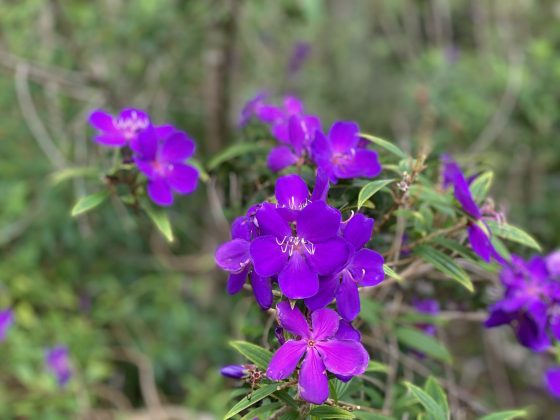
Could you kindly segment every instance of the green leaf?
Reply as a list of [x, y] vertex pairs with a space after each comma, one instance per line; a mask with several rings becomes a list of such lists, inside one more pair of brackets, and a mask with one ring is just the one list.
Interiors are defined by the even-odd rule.
[[512, 410], [498, 412], [489, 414], [480, 418], [479, 420], [514, 420], [512, 419], [527, 417], [528, 415], [527, 411], [522, 409]]
[[426, 381], [424, 386], [424, 390], [437, 402], [440, 407], [442, 407], [447, 418], [450, 416], [448, 403], [447, 396], [445, 392], [442, 387], [434, 377], [430, 376]]
[[234, 144], [228, 147], [210, 159], [207, 165], [208, 170], [214, 170], [223, 163], [237, 157], [245, 155], [249, 153], [254, 153], [261, 150], [265, 150], [265, 146], [253, 143], [237, 143], [239, 144]]
[[366, 372], [381, 372], [385, 373], [388, 372], [389, 368], [387, 365], [379, 362], [374, 361], [370, 361], [366, 370]]
[[256, 365], [259, 369], [266, 369], [269, 363], [272, 356], [271, 352], [261, 347], [251, 343], [243, 341], [231, 341], [229, 344], [241, 354]]
[[173, 242], [174, 238], [170, 221], [168, 215], [165, 211], [161, 209], [157, 209], [150, 205], [144, 205], [143, 207], [146, 212], [156, 227], [160, 232], [165, 237], [168, 242]]
[[199, 171], [200, 180], [206, 183], [209, 179], [209, 175], [208, 174], [205, 170], [202, 164], [202, 163], [195, 159], [190, 159], [189, 163]]
[[50, 175], [49, 179], [52, 185], [54, 186], [66, 180], [78, 177], [89, 177], [93, 178], [99, 176], [99, 169], [91, 167], [68, 167], [55, 172]]
[[319, 406], [314, 408], [310, 410], [309, 415], [322, 419], [353, 419], [355, 418], [354, 414], [348, 411], [341, 408], [328, 406]]
[[468, 275], [452, 258], [440, 251], [426, 245], [419, 245], [414, 251], [414, 253], [427, 262], [433, 265], [438, 270], [447, 275], [458, 282], [468, 290], [474, 293], [474, 287]]
[[427, 413], [435, 420], [446, 420], [448, 419], [443, 408], [428, 394], [423, 390], [415, 385], [409, 382], [404, 382], [404, 384], [408, 389], [421, 404], [425, 409]]
[[277, 390], [278, 384], [272, 383], [264, 386], [246, 396], [242, 399], [230, 409], [228, 413], [224, 416], [224, 420], [228, 419], [265, 398]]
[[407, 159], [408, 157], [402, 150], [392, 143], [386, 140], [368, 134], [360, 133], [359, 136], [366, 139], [379, 146], [383, 148], [393, 154], [403, 159]]
[[433, 337], [426, 334], [419, 329], [406, 327], [398, 327], [395, 333], [399, 342], [411, 348], [421, 352], [436, 359], [449, 363], [452, 361], [452, 357], [447, 348]]
[[392, 269], [387, 265], [385, 263], [383, 266], [384, 273], [388, 276], [400, 282], [404, 280], [403, 277], [398, 274]]
[[441, 212], [452, 217], [455, 215], [455, 210], [453, 204], [453, 199], [450, 194], [435, 190], [428, 184], [414, 184], [410, 186], [409, 191], [410, 195], [417, 197], [423, 202], [431, 206]]
[[241, 418], [241, 420], [251, 420], [255, 418], [261, 418], [260, 417], [267, 418], [271, 416], [264, 416], [264, 415], [269, 413], [282, 407], [282, 404], [279, 402], [274, 402], [276, 403], [267, 404], [249, 411], [246, 415]]
[[283, 389], [283, 390], [277, 392], [272, 395], [272, 397], [274, 397], [280, 401], [284, 402], [287, 405], [295, 409], [298, 409], [299, 407], [297, 403], [290, 395], [287, 389]]
[[395, 179], [390, 179], [386, 180], [378, 180], [367, 183], [364, 187], [362, 187], [359, 193], [357, 204], [359, 210], [364, 204], [367, 201], [376, 193], [383, 188], [392, 183], [395, 182]]
[[98, 206], [106, 200], [110, 195], [108, 190], [105, 190], [82, 197], [76, 202], [71, 211], [71, 215], [74, 217], [93, 209]]
[[349, 382], [344, 382], [336, 378], [332, 378], [334, 379], [329, 380], [329, 389], [333, 399], [337, 402], [345, 397], [346, 393], [347, 393], [349, 388], [352, 384], [352, 380], [348, 381]]
[[359, 419], [364, 420], [396, 420], [395, 417], [387, 416], [381, 414], [362, 411], [354, 411], [355, 416]]
[[535, 239], [529, 234], [523, 230], [515, 226], [504, 223], [499, 223], [493, 220], [485, 221], [493, 234], [503, 239], [513, 241], [534, 249], [538, 251], [542, 251], [541, 247]]
[[469, 187], [471, 193], [474, 199], [477, 203], [481, 203], [486, 197], [492, 184], [494, 173], [491, 171], [487, 171], [476, 177], [472, 182]]

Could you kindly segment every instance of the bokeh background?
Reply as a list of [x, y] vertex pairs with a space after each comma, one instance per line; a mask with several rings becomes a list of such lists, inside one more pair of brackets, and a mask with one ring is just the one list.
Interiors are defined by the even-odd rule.
[[[227, 238], [227, 222], [250, 201], [236, 187], [238, 177], [255, 178], [266, 171], [263, 161], [244, 166], [233, 163], [214, 172], [209, 183], [191, 196], [180, 198], [170, 211], [177, 239], [169, 246], [144, 216], [130, 211], [117, 200], [75, 220], [69, 212], [77, 197], [102, 188], [98, 168], [110, 168], [111, 156], [90, 141], [92, 133], [86, 122], [90, 110], [101, 106], [113, 112], [130, 105], [147, 109], [158, 123], [170, 122], [187, 131], [198, 141], [197, 159], [204, 164], [227, 146], [243, 140], [235, 125], [244, 102], [262, 90], [278, 97], [287, 92], [301, 96], [310, 112], [321, 116], [326, 126], [336, 119], [358, 120], [363, 131], [393, 140], [410, 152], [420, 137], [430, 138], [435, 153], [447, 150], [464, 162], [495, 170], [493, 196], [510, 221], [529, 231], [549, 250], [560, 244], [560, 160], [559, 123], [560, 85], [560, 2], [551, 0], [418, 0], [324, 1], [316, 0], [126, 1], [0, 0], [0, 307], [14, 307], [17, 322], [0, 348], [0, 418], [112, 418], [115, 411], [150, 417], [154, 404], [176, 411], [178, 418], [210, 418], [224, 414], [234, 385], [219, 376], [219, 366], [240, 360], [227, 345], [228, 339], [257, 337], [263, 318], [249, 297], [225, 295], [225, 276], [213, 268], [213, 252], [217, 244]], [[454, 351], [459, 382], [492, 408], [538, 404], [552, 414], [560, 409], [541, 387], [542, 360], [517, 347], [508, 331], [484, 332], [478, 323], [455, 326]], [[61, 390], [43, 367], [43, 350], [61, 342], [69, 347], [76, 376]]]

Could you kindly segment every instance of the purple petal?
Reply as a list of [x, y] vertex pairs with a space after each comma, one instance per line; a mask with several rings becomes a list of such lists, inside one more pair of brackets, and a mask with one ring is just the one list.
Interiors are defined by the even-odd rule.
[[275, 187], [275, 195], [279, 206], [294, 209], [301, 209], [306, 205], [309, 197], [309, 190], [304, 180], [298, 174], [289, 174], [281, 177], [277, 179]]
[[99, 144], [109, 147], [114, 147], [116, 148], [125, 146], [127, 143], [127, 139], [119, 133], [111, 133], [99, 135], [94, 137], [94, 141]]
[[305, 256], [296, 251], [289, 259], [287, 263], [278, 276], [279, 287], [284, 295], [290, 299], [302, 299], [310, 297], [316, 294], [319, 288], [319, 283], [318, 274], [309, 266]]
[[351, 323], [347, 321], [342, 319], [339, 324], [339, 328], [335, 336], [336, 340], [348, 340], [361, 341], [361, 335], [359, 331], [353, 327]]
[[1, 342], [5, 339], [8, 329], [12, 326], [14, 319], [13, 311], [11, 309], [8, 309], [0, 311], [0, 342]]
[[289, 223], [283, 218], [274, 205], [266, 203], [256, 212], [256, 217], [258, 225], [263, 235], [272, 235], [280, 239], [287, 237], [291, 237], [291, 229]]
[[156, 160], [156, 155], [159, 144], [159, 141], [156, 133], [153, 127], [149, 127], [142, 131], [134, 138], [130, 141], [130, 146], [135, 153], [143, 160]]
[[286, 96], [283, 101], [284, 108], [288, 115], [301, 114], [303, 111], [303, 105], [301, 101], [297, 98], [293, 96]]
[[560, 251], [555, 251], [547, 256], [546, 258], [546, 262], [547, 268], [551, 276], [560, 276]]
[[226, 289], [228, 294], [232, 295], [238, 293], [243, 287], [247, 278], [249, 268], [247, 268], [239, 273], [231, 273], [229, 276]]
[[553, 335], [555, 339], [560, 341], [560, 313], [557, 312], [558, 308], [554, 308], [556, 309], [553, 309], [553, 313], [550, 318], [550, 330]]
[[224, 366], [220, 371], [220, 372], [222, 376], [234, 379], [241, 379], [247, 375], [247, 369], [242, 365], [227, 365], [229, 366]]
[[298, 160], [298, 156], [293, 153], [291, 148], [287, 146], [280, 146], [272, 149], [269, 154], [267, 158], [267, 166], [271, 171], [276, 172], [283, 170], [285, 168], [295, 164]]
[[385, 278], [385, 274], [383, 269], [384, 259], [382, 255], [370, 249], [360, 249], [354, 256], [348, 268], [354, 278], [360, 286], [374, 286], [382, 282]]
[[251, 236], [252, 226], [252, 222], [250, 218], [246, 216], [239, 216], [232, 222], [231, 229], [231, 235], [232, 239], [237, 239], [235, 238], [244, 239], [250, 242]]
[[270, 105], [262, 105], [256, 110], [256, 114], [258, 118], [264, 122], [269, 123], [273, 123], [284, 118], [286, 113], [278, 107]]
[[180, 163], [192, 156], [195, 150], [195, 146], [194, 141], [187, 136], [185, 132], [177, 131], [165, 139], [162, 144], [160, 153], [159, 160], [163, 162]]
[[304, 338], [309, 338], [309, 326], [305, 318], [299, 309], [295, 306], [292, 308], [289, 302], [283, 301], [277, 305], [277, 316], [279, 324], [286, 330], [292, 334]]
[[272, 305], [273, 301], [273, 296], [270, 277], [262, 277], [258, 275], [253, 271], [250, 278], [254, 296], [257, 302], [262, 309], [265, 310], [269, 309]]
[[330, 177], [333, 170], [332, 157], [332, 150], [330, 144], [325, 135], [321, 131], [317, 130], [313, 141], [311, 145], [311, 152], [312, 158], [317, 165], [322, 170]]
[[490, 239], [480, 226], [475, 223], [470, 223], [467, 229], [469, 241], [474, 252], [481, 257], [485, 261], [489, 263], [492, 255], [493, 246]]
[[281, 142], [286, 143], [290, 143], [290, 139], [289, 128], [287, 119], [282, 119], [275, 122], [272, 126], [271, 132], [274, 137]]
[[344, 239], [339, 238], [335, 238], [316, 244], [315, 247], [315, 252], [307, 256], [309, 262], [315, 271], [321, 275], [329, 275], [338, 272], [346, 265], [350, 256], [350, 247]]
[[360, 299], [357, 284], [352, 279], [345, 269], [342, 276], [342, 281], [336, 295], [338, 313], [346, 320], [351, 321], [356, 318], [360, 311]]
[[501, 302], [498, 302], [490, 308], [490, 313], [488, 318], [484, 324], [486, 328], [490, 328], [499, 326], [507, 324], [511, 322], [515, 318], [515, 314], [505, 310], [504, 309]]
[[316, 174], [315, 185], [311, 197], [311, 201], [326, 201], [328, 195], [329, 187], [329, 178], [325, 171], [318, 169]]
[[169, 137], [173, 133], [178, 131], [174, 126], [170, 125], [163, 125], [161, 126], [154, 126], [154, 129], [158, 138], [161, 139], [165, 139]]
[[348, 242], [354, 246], [354, 249], [358, 250], [365, 246], [365, 245], [370, 239], [373, 231], [374, 219], [367, 217], [359, 213], [355, 213], [349, 220], [342, 224], [342, 228], [343, 236]]
[[442, 158], [444, 166], [443, 172], [444, 182], [444, 186], [447, 186], [451, 184], [454, 186], [454, 196], [461, 205], [464, 211], [476, 219], [480, 219], [481, 215], [480, 211], [473, 198], [470, 191], [469, 186], [458, 164], [445, 154]]
[[177, 163], [175, 163], [170, 171], [168, 175], [168, 181], [173, 190], [180, 194], [190, 194], [197, 188], [199, 174], [197, 169], [189, 165]]
[[283, 253], [274, 236], [263, 236], [255, 239], [251, 244], [249, 249], [255, 270], [260, 276], [269, 277], [278, 274], [286, 264], [288, 260], [288, 253]]
[[377, 176], [381, 173], [382, 169], [378, 156], [377, 152], [371, 150], [363, 149], [356, 149], [353, 163], [351, 166], [351, 170], [358, 174], [360, 177], [369, 178], [373, 178]]
[[113, 116], [106, 112], [102, 110], [98, 109], [98, 110], [93, 111], [88, 120], [91, 125], [100, 131], [107, 133], [115, 133], [119, 131], [115, 126]]
[[271, 360], [267, 369], [267, 377], [272, 380], [281, 380], [290, 376], [294, 371], [299, 361], [305, 352], [307, 347], [305, 340], [288, 340], [276, 351]]
[[297, 231], [298, 235], [313, 243], [321, 242], [336, 236], [340, 226], [341, 218], [339, 211], [329, 206], [325, 203], [321, 201], [317, 201], [309, 204], [301, 211], [297, 219]]
[[312, 324], [312, 339], [322, 341], [334, 336], [339, 327], [339, 317], [337, 313], [333, 310], [328, 308], [324, 308], [313, 312], [311, 316]]
[[56, 378], [58, 383], [61, 387], [65, 385], [71, 377], [72, 373], [71, 374], [70, 364], [67, 347], [63, 346], [58, 346], [53, 348], [46, 351], [45, 358], [45, 363], [48, 369], [53, 373]]
[[153, 202], [161, 206], [170, 206], [173, 202], [173, 196], [171, 188], [166, 180], [160, 179], [153, 179], [148, 181], [147, 185], [147, 189], [148, 195]]
[[315, 344], [321, 356], [324, 364], [327, 370], [335, 374], [346, 376], [353, 376], [363, 374], [367, 368], [369, 361], [369, 355], [361, 343], [353, 340], [332, 340], [328, 341], [322, 341]]
[[540, 352], [546, 350], [551, 344], [546, 331], [547, 321], [547, 305], [539, 301], [538, 301], [528, 306], [526, 313], [518, 318], [517, 331], [517, 336], [520, 343], [536, 352]]
[[307, 352], [306, 356], [301, 366], [299, 378], [298, 389], [301, 397], [307, 401], [316, 404], [321, 404], [327, 400], [329, 392], [328, 384], [328, 380], [324, 364], [315, 348], [311, 348]]
[[545, 381], [550, 393], [556, 398], [560, 398], [560, 367], [554, 367], [546, 371], [545, 377]]
[[358, 135], [359, 131], [359, 126], [354, 122], [349, 122], [342, 121], [334, 123], [329, 132], [329, 137], [332, 147], [335, 152], [344, 153], [357, 146], [359, 139]]
[[222, 269], [231, 272], [236, 273], [244, 269], [246, 265], [250, 262], [250, 257], [249, 250], [250, 242], [243, 239], [233, 239], [219, 246], [216, 251], [215, 256], [215, 263]]
[[315, 311], [315, 310], [323, 308], [332, 302], [335, 297], [335, 294], [339, 284], [339, 275], [334, 275], [336, 276], [331, 276], [320, 278], [319, 291], [313, 296], [309, 298], [305, 299], [305, 304], [310, 311]]

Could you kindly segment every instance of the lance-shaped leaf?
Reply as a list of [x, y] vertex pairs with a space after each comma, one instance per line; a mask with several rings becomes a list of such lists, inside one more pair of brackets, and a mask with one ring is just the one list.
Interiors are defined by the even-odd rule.
[[315, 417], [321, 419], [353, 419], [355, 418], [354, 414], [348, 411], [341, 408], [322, 405], [314, 408], [309, 411], [310, 416]]
[[436, 359], [449, 363], [453, 360], [451, 355], [445, 346], [434, 338], [415, 328], [401, 327], [396, 330], [395, 334], [399, 342], [410, 348], [421, 352]]
[[427, 414], [434, 420], [448, 420], [449, 417], [446, 414], [443, 407], [439, 405], [437, 401], [433, 399], [430, 395], [420, 388], [413, 384], [409, 382], [403, 382], [408, 389], [420, 403], [425, 409]]
[[523, 230], [515, 226], [504, 223], [499, 223], [493, 220], [485, 221], [493, 234], [503, 239], [513, 241], [534, 249], [538, 251], [542, 251], [541, 247], [535, 239], [529, 234]]
[[103, 203], [109, 196], [109, 191], [105, 190], [82, 197], [76, 202], [71, 211], [71, 215], [74, 217], [91, 210]]
[[261, 144], [247, 143], [238, 143], [230, 146], [219, 153], [210, 159], [207, 165], [208, 170], [213, 170], [220, 166], [221, 164], [237, 157], [245, 155], [249, 153], [253, 153], [264, 150], [265, 146]]
[[168, 215], [164, 210], [155, 208], [149, 204], [145, 204], [143, 207], [147, 214], [161, 234], [165, 237], [168, 242], [173, 242], [174, 238], [170, 221]]
[[424, 390], [433, 398], [444, 411], [446, 417], [450, 417], [449, 407], [448, 403], [447, 396], [442, 387], [439, 383], [434, 377], [430, 376], [426, 381], [424, 386]]
[[257, 345], [248, 342], [242, 341], [231, 341], [229, 344], [241, 354], [258, 367], [263, 370], [267, 368], [269, 364], [273, 354], [269, 351]]
[[393, 154], [403, 159], [409, 158], [399, 147], [394, 144], [388, 141], [375, 136], [370, 135], [362, 133], [360, 133], [359, 136], [370, 141], [378, 146], [383, 148]]
[[367, 201], [375, 194], [382, 189], [396, 180], [392, 179], [389, 179], [387, 180], [378, 180], [367, 183], [364, 187], [363, 186], [359, 192], [357, 206], [359, 210], [364, 204]]
[[458, 282], [468, 290], [473, 293], [474, 287], [470, 278], [466, 272], [450, 257], [442, 252], [428, 245], [421, 245], [415, 248], [414, 253], [427, 262], [431, 264], [439, 271], [447, 275]]
[[232, 407], [224, 417], [224, 420], [226, 420], [234, 416], [240, 412], [255, 404], [273, 393], [277, 390], [278, 384], [275, 383], [271, 384], [265, 385], [251, 393], [245, 397]]
[[517, 410], [511, 410], [498, 412], [489, 414], [484, 416], [479, 419], [481, 420], [511, 420], [521, 418], [526, 418], [528, 415], [527, 411], [523, 409], [519, 409]]

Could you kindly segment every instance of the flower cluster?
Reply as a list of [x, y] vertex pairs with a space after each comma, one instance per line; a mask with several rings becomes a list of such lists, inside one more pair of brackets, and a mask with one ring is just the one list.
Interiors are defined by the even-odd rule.
[[141, 110], [131, 108], [122, 110], [118, 116], [113, 116], [102, 110], [96, 110], [89, 116], [89, 123], [100, 132], [92, 139], [97, 143], [106, 147], [123, 149], [123, 155], [126, 162], [134, 162], [139, 171], [147, 178], [147, 194], [153, 202], [161, 206], [170, 206], [174, 200], [173, 193], [183, 195], [192, 193], [196, 189], [199, 175], [198, 170], [185, 162], [195, 153], [195, 143], [185, 132], [181, 131], [170, 125], [157, 126], [153, 125], [147, 113]]
[[359, 134], [359, 128], [356, 123], [341, 121], [334, 123], [327, 134], [323, 133], [320, 121], [316, 116], [305, 114], [302, 102], [296, 98], [291, 96], [285, 98], [282, 106], [275, 106], [265, 102], [266, 94], [259, 94], [245, 106], [242, 112], [242, 124], [247, 123], [252, 116], [256, 116], [260, 121], [270, 125], [272, 134], [281, 144], [270, 151], [267, 161], [269, 169], [276, 172], [293, 165], [300, 166], [308, 160], [314, 163], [320, 170], [325, 172], [331, 181], [335, 182], [339, 179], [349, 179], [359, 177], [374, 178], [382, 171], [376, 151], [367, 149], [367, 143], [361, 140]]

